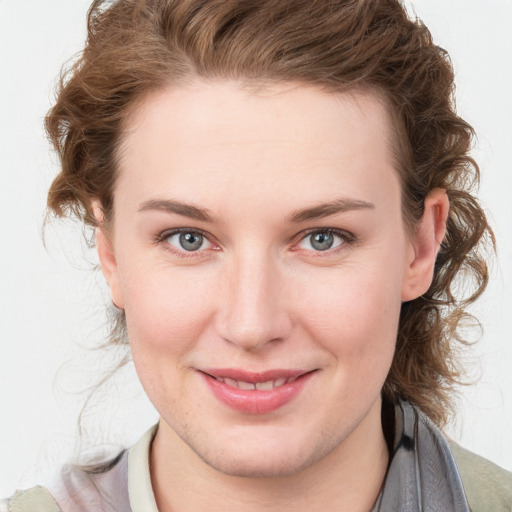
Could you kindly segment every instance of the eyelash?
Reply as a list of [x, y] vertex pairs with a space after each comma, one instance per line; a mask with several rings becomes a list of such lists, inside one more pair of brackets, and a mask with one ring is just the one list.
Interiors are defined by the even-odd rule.
[[165, 231], [157, 236], [155, 243], [162, 245], [163, 249], [169, 252], [175, 256], [185, 259], [186, 258], [196, 257], [204, 251], [187, 251], [184, 249], [180, 251], [169, 243], [166, 242], [170, 237], [184, 233], [188, 233], [197, 234], [201, 235], [206, 240], [211, 243], [209, 234], [199, 229], [195, 228], [180, 228], [166, 231]]
[[[319, 250], [315, 251], [311, 251], [314, 257], [327, 257], [338, 253], [352, 246], [357, 242], [357, 238], [351, 233], [344, 230], [333, 228], [313, 228], [302, 232], [298, 237], [298, 241], [293, 245], [296, 246], [308, 238], [315, 234], [326, 234], [333, 235], [341, 239], [342, 242], [336, 247], [327, 249], [324, 251]], [[294, 249], [298, 251], [299, 249]]]
[[[312, 228], [301, 233], [295, 237], [296, 242], [293, 243], [293, 251], [299, 251], [301, 248], [296, 248], [298, 244], [315, 234], [327, 234], [336, 236], [342, 240], [340, 244], [332, 249], [327, 249], [324, 251], [319, 250], [315, 251], [314, 250], [308, 251], [316, 255], [313, 257], [324, 257], [335, 254], [353, 245], [357, 242], [356, 236], [349, 232], [334, 228]], [[185, 258], [196, 257], [201, 254], [204, 250], [191, 251], [179, 250], [167, 242], [169, 238], [175, 235], [185, 233], [199, 234], [211, 244], [210, 235], [201, 229], [193, 228], [179, 228], [163, 232], [156, 237], [155, 242], [163, 247], [167, 251], [180, 258]], [[212, 250], [219, 250], [218, 248]]]

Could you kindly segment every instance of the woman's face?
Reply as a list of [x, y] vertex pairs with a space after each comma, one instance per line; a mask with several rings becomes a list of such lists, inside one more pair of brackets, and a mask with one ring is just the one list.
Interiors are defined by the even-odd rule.
[[389, 146], [390, 127], [385, 108], [374, 95], [359, 93], [330, 95], [317, 89], [287, 84], [251, 92], [234, 83], [217, 82], [161, 91], [145, 100], [130, 119], [122, 147], [119, 178], [115, 191], [115, 214], [111, 242], [100, 233], [98, 239], [100, 258], [116, 304], [125, 309], [133, 360], [145, 390], [161, 416], [159, 436], [192, 451], [211, 466], [229, 474], [271, 476], [295, 473], [329, 456], [357, 450], [382, 437], [380, 422], [380, 393], [393, 358], [401, 302], [414, 296], [415, 241], [408, 238], [402, 219], [400, 189]]

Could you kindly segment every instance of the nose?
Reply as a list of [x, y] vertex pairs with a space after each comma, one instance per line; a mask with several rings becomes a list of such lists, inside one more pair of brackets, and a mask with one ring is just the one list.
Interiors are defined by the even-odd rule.
[[278, 264], [268, 255], [258, 256], [254, 254], [239, 256], [227, 265], [223, 278], [225, 285], [218, 304], [218, 334], [227, 341], [236, 345], [245, 351], [255, 351], [261, 349], [269, 344], [284, 340], [288, 337], [292, 327], [292, 319], [287, 307], [284, 291], [283, 277]]

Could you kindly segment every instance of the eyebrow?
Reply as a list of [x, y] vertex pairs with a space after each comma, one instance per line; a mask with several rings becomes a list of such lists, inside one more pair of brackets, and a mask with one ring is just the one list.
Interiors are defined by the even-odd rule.
[[370, 209], [375, 209], [375, 204], [366, 201], [355, 199], [345, 198], [341, 198], [331, 202], [323, 203], [313, 207], [293, 212], [289, 217], [290, 222], [298, 223], [310, 220], [313, 220], [348, 211]]
[[209, 211], [209, 210], [197, 207], [189, 204], [174, 200], [160, 199], [150, 199], [152, 200], [144, 201], [138, 211], [140, 212], [153, 210], [176, 214], [200, 221], [209, 222], [213, 222], [213, 217]]
[[[355, 199], [342, 198], [328, 203], [323, 203], [313, 207], [293, 212], [288, 216], [288, 221], [296, 223], [313, 220], [348, 211], [367, 209], [374, 209], [375, 205], [366, 201]], [[143, 202], [138, 212], [155, 210], [180, 215], [196, 220], [207, 222], [213, 222], [214, 219], [209, 210], [197, 207], [177, 200], [161, 199], [153, 199]]]

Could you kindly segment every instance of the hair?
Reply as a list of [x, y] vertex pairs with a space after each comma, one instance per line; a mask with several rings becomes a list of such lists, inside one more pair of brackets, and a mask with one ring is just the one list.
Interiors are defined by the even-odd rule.
[[[437, 186], [446, 190], [451, 204], [446, 235], [437, 258], [432, 286], [423, 296], [402, 305], [395, 355], [383, 391], [383, 398], [393, 403], [405, 398], [425, 411], [439, 425], [443, 425], [453, 411], [453, 394], [463, 375], [459, 361], [459, 352], [467, 343], [461, 331], [470, 315], [464, 311], [483, 291], [488, 281], [485, 248], [494, 244], [493, 234], [473, 193], [479, 182], [479, 168], [469, 154], [474, 134], [472, 127], [455, 113], [454, 74], [447, 52], [434, 44], [430, 33], [420, 20], [410, 18], [399, 0], [95, 0], [88, 13], [88, 38], [82, 54], [61, 76], [56, 103], [46, 117], [47, 132], [60, 157], [61, 169], [48, 194], [49, 211], [58, 217], [75, 215], [88, 226], [97, 226], [91, 203], [100, 200], [107, 223], [112, 218], [114, 189], [118, 175], [119, 149], [130, 112], [149, 94], [165, 87], [182, 85], [194, 80], [235, 80], [257, 84], [292, 82], [336, 92], [366, 90], [382, 96], [392, 119], [395, 166], [402, 185], [403, 219], [412, 229], [422, 216], [426, 195]], [[112, 343], [122, 339], [113, 329]]]

